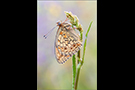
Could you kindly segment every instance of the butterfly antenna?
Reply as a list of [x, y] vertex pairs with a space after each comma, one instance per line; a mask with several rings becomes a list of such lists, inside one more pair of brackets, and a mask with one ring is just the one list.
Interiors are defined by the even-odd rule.
[[51, 29], [48, 33], [43, 36], [44, 38], [45, 36], [45, 40], [47, 38], [50, 33], [51, 32], [58, 26], [56, 25], [55, 27]]

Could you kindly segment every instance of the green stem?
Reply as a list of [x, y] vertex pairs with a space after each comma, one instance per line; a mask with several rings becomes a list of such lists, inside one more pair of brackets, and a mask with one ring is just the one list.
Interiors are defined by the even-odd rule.
[[75, 90], [77, 90], [78, 81], [79, 79], [79, 75], [81, 66], [80, 62], [77, 66], [77, 70], [75, 82]]
[[[77, 57], [80, 58], [80, 49], [77, 54]], [[79, 59], [77, 59], [77, 64], [79, 64]]]
[[[83, 55], [82, 60], [81, 62], [80, 54], [80, 50], [78, 51], [77, 56], [77, 62], [78, 60], [77, 64], [78, 62], [77, 69], [77, 73], [76, 70], [76, 62], [75, 55], [73, 55], [72, 59], [73, 67], [72, 65], [73, 69], [73, 77], [72, 86], [72, 90], [77, 90], [77, 86], [79, 77], [80, 69], [83, 64], [84, 60], [85, 51], [87, 39], [87, 36], [91, 26], [92, 22], [91, 22], [87, 31], [85, 41], [83, 51]], [[72, 14], [73, 13], [65, 11], [65, 13], [67, 17], [70, 21], [71, 25], [72, 23], [72, 27], [74, 30], [73, 26], [76, 26], [77, 30], [81, 31], [80, 32], [80, 37], [82, 42], [83, 36], [83, 30], [82, 26], [79, 22], [79, 20], [77, 16]]]
[[[77, 57], [78, 61], [77, 70], [75, 81], [75, 90], [77, 90], [78, 81], [79, 79], [79, 75], [81, 66], [80, 62], [81, 64], [80, 60], [81, 56], [80, 58], [80, 50], [79, 50], [77, 55], [78, 59]], [[83, 32], [80, 32], [80, 38], [82, 42], [83, 39]]]
[[85, 39], [83, 50], [83, 55], [81, 65], [83, 65], [84, 61], [85, 51], [87, 39]]
[[[80, 69], [82, 66], [84, 62], [84, 58], [86, 45], [88, 33], [90, 30], [90, 28], [92, 24], [92, 22], [91, 22], [87, 31], [86, 35], [84, 36], [86, 36], [84, 44], [83, 52], [83, 56], [81, 61], [79, 56], [78, 58], [79, 64], [77, 66], [77, 71], [75, 81], [75, 90], [77, 90], [78, 81], [79, 79]], [[80, 32], [81, 34], [81, 39], [82, 41], [83, 34], [84, 33]]]
[[75, 85], [74, 87], [76, 73], [76, 60], [75, 55], [73, 55], [72, 60], [72, 67], [73, 71], [72, 69], [73, 73], [72, 84], [72, 90], [74, 90]]

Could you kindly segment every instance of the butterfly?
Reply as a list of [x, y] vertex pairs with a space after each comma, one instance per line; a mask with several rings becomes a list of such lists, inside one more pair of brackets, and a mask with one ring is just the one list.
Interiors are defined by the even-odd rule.
[[[56, 23], [59, 28], [58, 29], [55, 37], [54, 48], [55, 56], [57, 60], [58, 63], [61, 64], [65, 63], [66, 61], [76, 53], [79, 51], [82, 46], [82, 43], [79, 36], [74, 30], [71, 25], [72, 24], [66, 23], [65, 24], [66, 19], [64, 22], [60, 21], [59, 21]], [[45, 34], [44, 37], [46, 38]]]

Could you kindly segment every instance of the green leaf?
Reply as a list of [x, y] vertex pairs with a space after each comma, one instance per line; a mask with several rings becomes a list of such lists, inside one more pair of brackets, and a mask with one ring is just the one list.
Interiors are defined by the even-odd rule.
[[85, 63], [84, 62], [84, 59], [86, 46], [87, 39], [88, 33], [89, 32], [93, 21], [92, 21], [89, 26], [89, 27], [85, 36], [85, 40], [84, 44], [83, 51], [82, 63], [81, 64]]
[[93, 22], [92, 20], [87, 31], [86, 35], [85, 35], [87, 39], [88, 33], [90, 30], [91, 26]]

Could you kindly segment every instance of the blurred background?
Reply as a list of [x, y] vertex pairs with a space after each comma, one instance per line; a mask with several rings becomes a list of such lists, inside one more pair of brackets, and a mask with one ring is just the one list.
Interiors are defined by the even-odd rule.
[[[85, 90], [83, 89], [96, 90], [97, 88], [97, 2], [96, 0], [84, 1], [46, 1], [41, 0], [37, 1], [37, 90], [49, 90], [47, 89], [53, 90], [57, 89], [58, 90], [71, 90], [72, 86], [72, 62], [71, 58], [65, 63], [64, 64], [60, 64], [56, 61], [54, 53], [54, 44], [56, 32], [58, 28], [57, 26], [48, 37], [47, 39], [44, 39], [43, 35], [45, 34], [55, 26], [57, 21], [60, 20], [64, 21], [66, 18], [64, 11], [70, 11], [79, 18], [80, 23], [83, 27], [84, 31], [83, 38], [83, 42], [84, 44], [85, 35], [91, 21], [93, 21], [90, 31], [88, 35], [86, 50], [84, 63], [81, 69], [79, 79], [78, 86], [78, 90]], [[81, 51], [81, 55], [82, 57], [82, 53]], [[84, 48], [80, 49], [83, 50], [83, 49]]]

